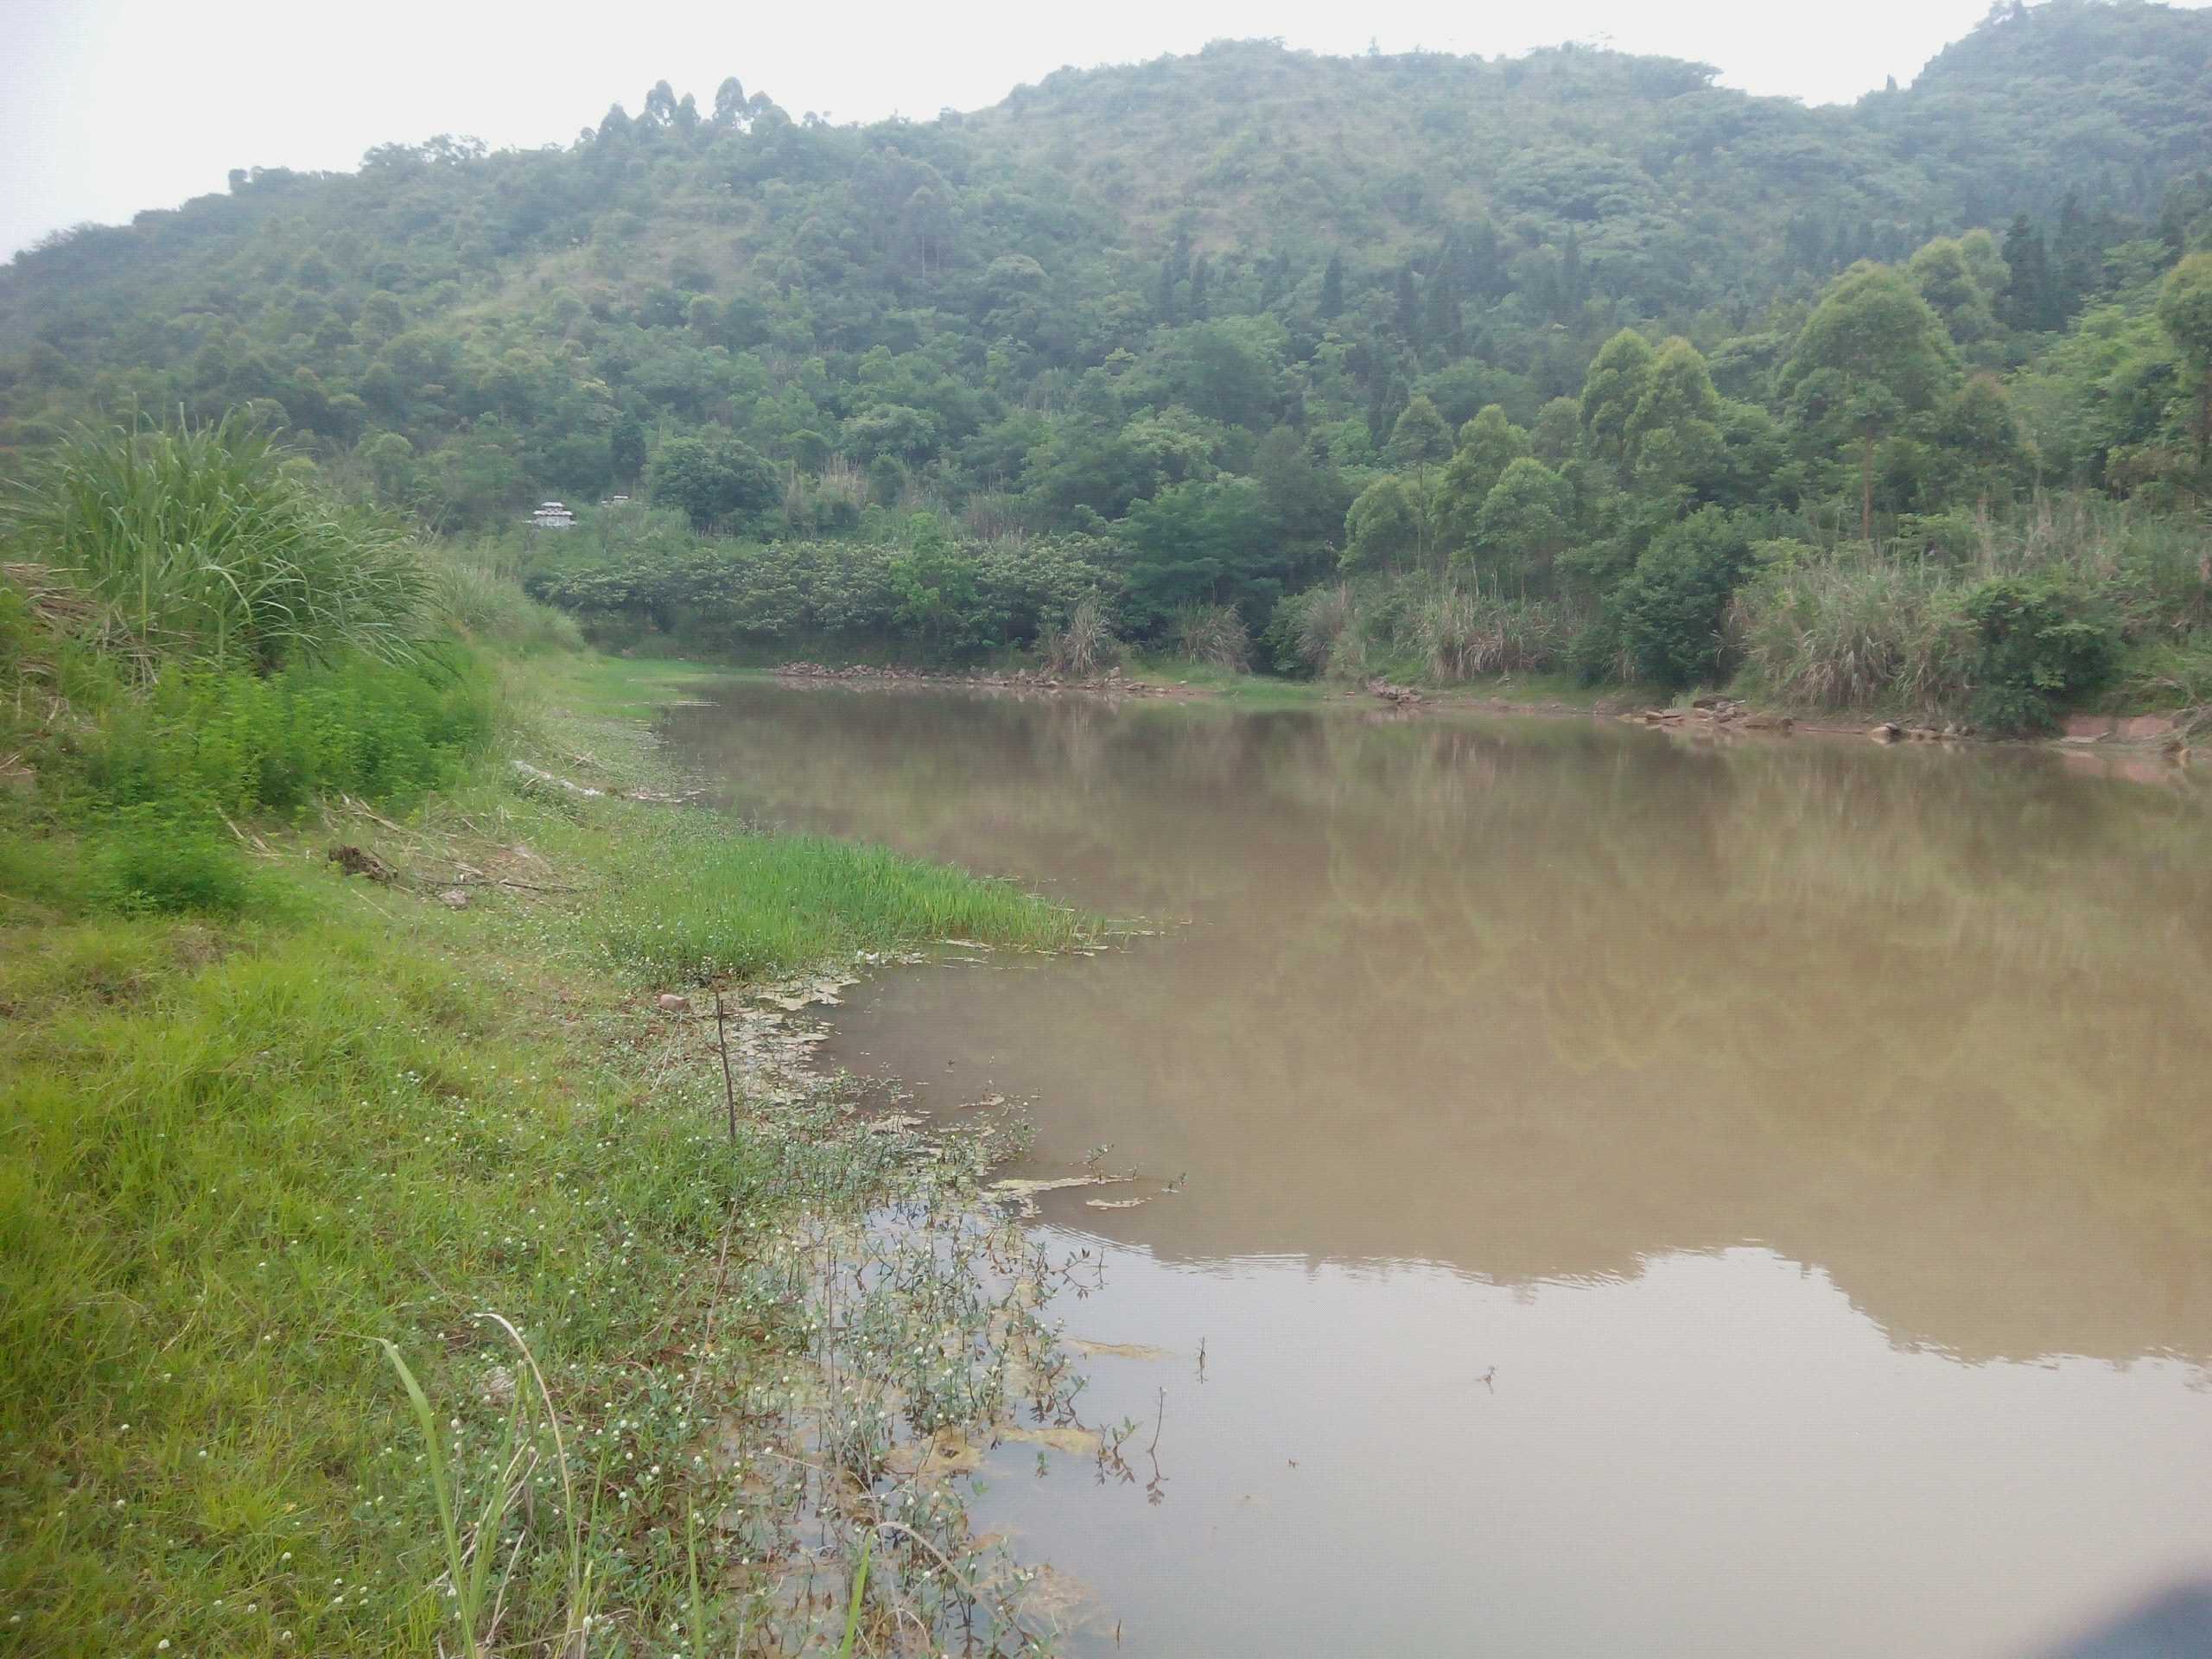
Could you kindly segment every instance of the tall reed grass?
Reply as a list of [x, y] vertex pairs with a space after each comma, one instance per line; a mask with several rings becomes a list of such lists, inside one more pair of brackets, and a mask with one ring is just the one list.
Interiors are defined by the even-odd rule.
[[1208, 666], [1238, 671], [1248, 668], [1250, 654], [1250, 638], [1240, 614], [1230, 606], [1195, 604], [1185, 607], [1174, 616], [1171, 633], [1177, 653]]
[[1414, 613], [1413, 634], [1431, 675], [1440, 682], [1454, 683], [1480, 676], [1548, 671], [1558, 666], [1572, 630], [1559, 606], [1543, 601], [1500, 598], [1446, 583], [1424, 597]]
[[1065, 626], [1047, 632], [1041, 640], [1046, 663], [1053, 673], [1084, 678], [1116, 660], [1121, 646], [1104, 602], [1095, 594], [1086, 594], [1071, 608]]
[[518, 549], [493, 541], [436, 547], [425, 559], [431, 613], [473, 640], [495, 645], [522, 655], [583, 649], [582, 630], [573, 618], [528, 596], [521, 586], [523, 556]]
[[2170, 661], [2212, 620], [2212, 525], [2133, 512], [2126, 504], [2070, 497], [2038, 499], [2007, 520], [1981, 517], [1948, 526], [1955, 534], [1918, 533], [1876, 547], [1852, 543], [1823, 554], [1787, 543], [1790, 556], [1769, 564], [1736, 593], [1729, 613], [1730, 639], [1758, 690], [1785, 702], [1822, 709], [1907, 709], [1948, 714], [1967, 709], [1986, 675], [1980, 634], [1970, 613], [1974, 596], [1994, 582], [2023, 581], [2054, 585], [2105, 617], [2122, 642]]
[[95, 608], [86, 622], [100, 643], [147, 678], [173, 658], [264, 671], [296, 659], [327, 661], [350, 652], [392, 661], [411, 658], [421, 638], [429, 586], [419, 553], [391, 520], [332, 503], [279, 471], [280, 451], [248, 422], [235, 414], [215, 424], [80, 429], [51, 452], [33, 458], [0, 501], [0, 535], [13, 558], [61, 571]]

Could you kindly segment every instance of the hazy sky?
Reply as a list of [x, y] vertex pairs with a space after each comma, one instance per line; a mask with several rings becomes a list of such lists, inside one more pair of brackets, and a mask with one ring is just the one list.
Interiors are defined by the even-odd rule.
[[1121, 0], [1101, 5], [770, 4], [537, 0], [527, 5], [466, 0], [378, 0], [362, 5], [301, 0], [0, 0], [0, 257], [69, 223], [126, 221], [133, 213], [221, 188], [232, 167], [352, 168], [371, 145], [452, 131], [506, 147], [567, 142], [618, 99], [635, 113], [648, 86], [663, 77], [706, 105], [726, 73], [798, 116], [811, 110], [841, 121], [980, 107], [1063, 65], [1140, 60], [1222, 37], [1280, 36], [1292, 46], [1338, 53], [1422, 48], [1496, 55], [1573, 38], [1714, 63], [1726, 85], [1815, 102], [1848, 100], [1895, 74], [1901, 83], [1986, 11], [1989, 0], [1861, 0], [1850, 6], [1813, 6], [1784, 0], [1561, 0], [1531, 7], [1394, 0], [1321, 6], [1268, 0]]

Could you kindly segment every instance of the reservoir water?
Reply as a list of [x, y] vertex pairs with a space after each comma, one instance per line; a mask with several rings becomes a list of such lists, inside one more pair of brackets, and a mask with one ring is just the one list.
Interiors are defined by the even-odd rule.
[[2003, 1655], [2036, 1652], [2163, 1585], [2212, 1574], [2212, 828], [2202, 787], [2114, 779], [2049, 750], [1890, 751], [1857, 741], [1700, 741], [1594, 721], [1403, 716], [1352, 706], [1274, 710], [741, 683], [671, 715], [671, 736], [746, 816], [946, 858], [1155, 930], [1094, 957], [980, 959], [884, 971], [848, 994], [830, 1058], [945, 1115], [1004, 1096], [1036, 1126], [1021, 1175], [1135, 1174], [1041, 1195], [1037, 1228], [1054, 1249], [1103, 1254], [1103, 1287], [1058, 1310], [1088, 1356], [1087, 1420], [1131, 1423], [1131, 1479], [1014, 1446], [993, 1457], [978, 1514], [1084, 1586], [1074, 1652], [1234, 1655]]

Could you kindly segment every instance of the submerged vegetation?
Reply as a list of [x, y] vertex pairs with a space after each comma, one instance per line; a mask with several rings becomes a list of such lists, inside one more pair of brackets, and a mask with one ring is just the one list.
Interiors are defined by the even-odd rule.
[[[1036, 1650], [1046, 1626], [1019, 1609], [1030, 1575], [969, 1540], [957, 1489], [884, 1466], [890, 1449], [958, 1422], [988, 1432], [1021, 1400], [1060, 1414], [1074, 1378], [1052, 1364], [1035, 1313], [1052, 1274], [970, 1206], [997, 1140], [987, 1128], [918, 1158], [909, 1134], [870, 1132], [834, 1086], [800, 1070], [807, 1033], [747, 989], [778, 976], [957, 936], [982, 947], [1067, 944], [1079, 919], [1000, 884], [865, 849], [747, 830], [677, 804], [632, 712], [679, 682], [561, 648], [564, 626], [487, 569], [365, 531], [407, 604], [372, 618], [319, 584], [351, 581], [344, 543], [289, 554], [285, 611], [331, 626], [215, 627], [187, 599], [118, 613], [116, 571], [196, 587], [186, 519], [167, 510], [108, 517], [98, 558], [54, 543], [58, 516], [16, 501], [8, 515], [0, 809], [0, 1590], [15, 1640], [38, 1652], [484, 1653], [545, 1643], [564, 1652], [786, 1651], [851, 1630], [849, 1651], [880, 1651], [891, 1624], [976, 1630], [986, 1650]], [[86, 435], [54, 467], [79, 478], [156, 461], [187, 499], [230, 502], [226, 524], [342, 526], [271, 448], [235, 428]], [[718, 1021], [656, 999], [707, 981], [728, 999], [734, 1107], [716, 1058]], [[826, 1300], [842, 1277], [884, 1269], [862, 1305]], [[910, 1224], [894, 1236], [861, 1224], [886, 1205]]]

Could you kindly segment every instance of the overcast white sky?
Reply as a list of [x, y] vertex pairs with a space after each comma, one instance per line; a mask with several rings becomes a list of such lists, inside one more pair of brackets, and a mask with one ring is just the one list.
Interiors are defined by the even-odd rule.
[[1292, 46], [1338, 53], [1425, 48], [1494, 55], [1572, 39], [1713, 62], [1727, 85], [1816, 102], [1850, 100], [1894, 73], [1901, 83], [1988, 10], [1988, 0], [1864, 0], [1841, 7], [1787, 0], [1555, 0], [1539, 5], [1377, 0], [1357, 6], [1281, 0], [1115, 0], [1104, 5], [849, 3], [770, 4], [539, 0], [377, 0], [356, 5], [315, 0], [0, 0], [0, 257], [69, 223], [115, 221], [222, 188], [232, 167], [352, 168], [371, 145], [452, 131], [501, 146], [566, 143], [618, 100], [635, 113], [648, 86], [663, 77], [706, 105], [726, 73], [798, 116], [811, 110], [841, 121], [984, 106], [1061, 66], [1140, 60], [1224, 37], [1281, 36]]

